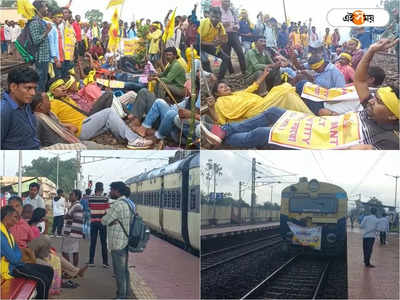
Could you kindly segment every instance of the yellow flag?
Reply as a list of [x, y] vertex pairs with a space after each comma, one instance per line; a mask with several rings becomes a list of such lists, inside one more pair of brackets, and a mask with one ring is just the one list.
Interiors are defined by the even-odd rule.
[[109, 36], [108, 49], [113, 52], [114, 52], [117, 50], [119, 42], [119, 20], [118, 9], [116, 8], [112, 17], [111, 21], [111, 25], [109, 31]]
[[124, 0], [110, 0], [110, 1], [107, 7], [105, 8], [107, 9], [113, 6], [119, 5], [123, 4]]
[[176, 7], [172, 14], [170, 18], [170, 19], [167, 24], [164, 32], [162, 38], [163, 42], [165, 43], [174, 36], [175, 22]]
[[17, 12], [27, 19], [29, 20], [33, 18], [35, 15], [35, 9], [33, 5], [28, 1], [30, 0], [17, 0]]

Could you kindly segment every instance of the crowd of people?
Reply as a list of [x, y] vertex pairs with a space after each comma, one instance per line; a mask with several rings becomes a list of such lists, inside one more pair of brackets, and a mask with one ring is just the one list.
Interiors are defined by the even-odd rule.
[[[9, 197], [6, 205], [1, 208], [1, 273], [2, 279], [21, 278], [33, 279], [36, 283], [37, 299], [47, 299], [61, 294], [62, 289], [79, 287], [79, 281], [90, 267], [96, 267], [94, 261], [97, 237], [100, 236], [104, 268], [109, 268], [108, 251], [110, 251], [112, 260], [113, 270], [116, 280], [116, 299], [124, 299], [134, 296], [131, 289], [128, 265], [128, 239], [123, 230], [129, 231], [130, 225], [133, 216], [129, 206], [135, 207], [133, 201], [129, 199], [130, 192], [128, 187], [122, 182], [114, 182], [110, 184], [110, 192], [108, 196], [104, 192], [103, 183], [97, 182], [95, 186], [95, 192], [92, 196], [88, 189], [83, 197], [81, 191], [76, 189], [71, 191], [67, 201], [64, 197], [64, 191], [59, 188], [52, 202], [52, 209], [46, 208], [44, 200], [39, 196], [40, 186], [36, 183], [31, 183], [29, 187], [29, 195], [24, 201], [18, 196]], [[88, 262], [80, 263], [79, 255], [81, 251], [80, 241], [85, 238], [90, 239], [89, 258]], [[50, 216], [46, 213], [52, 210], [53, 224], [50, 235], [46, 234], [51, 231], [48, 227]], [[61, 247], [57, 250], [52, 238], [62, 238]], [[84, 223], [90, 221], [90, 228], [84, 230]]]
[[[29, 150], [46, 148], [55, 149], [105, 149], [112, 146], [96, 143], [92, 140], [106, 132], [110, 132], [114, 137], [115, 144], [124, 145], [130, 149], [145, 149], [164, 146], [164, 140], [169, 139], [173, 145], [184, 144], [188, 147], [199, 148], [199, 127], [200, 89], [191, 79], [190, 73], [199, 53], [197, 28], [196, 5], [189, 16], [177, 16], [170, 10], [163, 22], [143, 19], [130, 23], [119, 20], [117, 37], [113, 36], [113, 23], [82, 22], [79, 14], [74, 17], [69, 5], [60, 8], [48, 7], [46, 0], [33, 1], [36, 14], [19, 31], [28, 30], [33, 42], [32, 62], [35, 68], [21, 67], [11, 70], [8, 74], [7, 88], [3, 91], [1, 105], [1, 149], [12, 149]], [[20, 33], [11, 33], [12, 39], [8, 40], [15, 22], [10, 21], [8, 26], [2, 26], [2, 32], [7, 32], [2, 48], [15, 49], [14, 37]], [[136, 53], [124, 55], [124, 41], [136, 41], [141, 50]], [[117, 41], [116, 49], [110, 45]]]
[[[243, 9], [238, 12], [232, 7], [230, 0], [221, 0], [221, 6], [210, 7], [201, 21], [199, 29], [201, 42], [201, 61], [205, 71], [217, 73], [217, 80], [212, 88], [206, 91], [207, 108], [202, 116], [201, 129], [204, 139], [203, 147], [216, 149], [222, 145], [241, 149], [250, 148], [288, 148], [283, 144], [271, 146], [270, 140], [272, 127], [288, 112], [299, 112], [331, 121], [335, 117], [354, 112], [360, 125], [361, 136], [355, 145], [346, 145], [345, 149], [399, 149], [399, 97], [398, 86], [384, 84], [386, 74], [382, 66], [372, 65], [373, 58], [379, 52], [395, 51], [398, 65], [399, 45], [399, 16], [397, 10], [392, 11], [393, 22], [385, 28], [363, 27], [351, 29], [351, 38], [345, 41], [336, 28], [332, 34], [328, 27], [320, 37], [310, 17], [309, 23], [294, 22], [278, 24], [276, 19], [260, 12], [255, 24], [249, 19], [247, 11]], [[323, 97], [339, 92], [344, 93], [354, 92], [350, 99], [327, 100]], [[246, 89], [234, 91], [230, 83], [239, 80], [243, 83]], [[303, 91], [311, 85], [315, 92], [312, 99]], [[218, 71], [218, 64], [212, 64], [212, 56], [218, 57], [222, 62]], [[238, 66], [234, 64], [232, 47], [236, 54]], [[318, 129], [315, 125], [311, 134], [319, 135]], [[235, 67], [239, 68], [241, 73], [235, 73]], [[227, 69], [231, 75], [226, 77]], [[319, 93], [322, 89], [327, 92]]]

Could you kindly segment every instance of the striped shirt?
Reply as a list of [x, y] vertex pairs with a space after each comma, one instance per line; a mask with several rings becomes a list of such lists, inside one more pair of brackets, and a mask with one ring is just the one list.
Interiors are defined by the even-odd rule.
[[83, 209], [80, 203], [81, 202], [75, 202], [69, 210], [67, 214], [65, 215], [64, 224], [64, 228], [63, 230], [64, 236], [68, 236], [74, 238], [84, 238], [83, 227]]
[[369, 117], [365, 109], [359, 112], [359, 116], [361, 121], [362, 139], [363, 144], [373, 145], [376, 149], [381, 150], [399, 150], [399, 126], [389, 124], [385, 125], [379, 124], [374, 120]]
[[92, 195], [87, 198], [88, 200], [88, 204], [91, 214], [91, 223], [94, 222], [101, 222], [102, 217], [105, 215], [107, 210], [110, 206], [108, 197]]

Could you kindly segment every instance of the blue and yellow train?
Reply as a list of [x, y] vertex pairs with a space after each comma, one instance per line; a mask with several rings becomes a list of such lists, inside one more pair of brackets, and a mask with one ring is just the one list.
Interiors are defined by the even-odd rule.
[[180, 244], [189, 251], [194, 253], [198, 253], [200, 248], [200, 155], [198, 152], [183, 159], [161, 168], [157, 168], [128, 179], [125, 183], [130, 187], [131, 197], [135, 202], [137, 211], [152, 230], [157, 232]]
[[330, 183], [320, 182], [315, 179], [309, 181], [303, 177], [295, 184], [288, 186], [282, 190], [281, 197], [280, 224], [281, 235], [284, 241], [284, 250], [291, 248], [306, 250], [318, 251], [324, 255], [341, 255], [346, 253], [347, 247], [346, 221], [348, 200], [346, 192], [340, 187]]

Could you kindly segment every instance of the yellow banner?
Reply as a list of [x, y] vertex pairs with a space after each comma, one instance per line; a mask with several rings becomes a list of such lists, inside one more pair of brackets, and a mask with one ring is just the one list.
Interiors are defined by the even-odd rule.
[[113, 6], [119, 5], [123, 4], [124, 0], [110, 0], [109, 5], [108, 3], [107, 9]]
[[327, 89], [312, 83], [308, 82], [303, 86], [303, 91], [301, 97], [314, 101], [349, 101], [360, 100], [356, 90], [354, 86], [351, 86], [343, 88], [335, 88]]
[[113, 88], [118, 88], [120, 89], [125, 88], [125, 82], [121, 81], [114, 80], [110, 80], [99, 78], [98, 79], [97, 77], [96, 82], [106, 87]]
[[124, 45], [123, 51], [125, 56], [132, 55], [134, 55], [140, 47], [141, 46], [139, 42], [139, 41], [134, 39], [130, 40], [125, 39], [123, 42], [123, 47]]
[[332, 116], [318, 117], [294, 111], [286, 111], [274, 125], [270, 131], [269, 142], [271, 144], [297, 149], [340, 149], [361, 143], [361, 132], [360, 121], [358, 113], [352, 112], [337, 116]]

